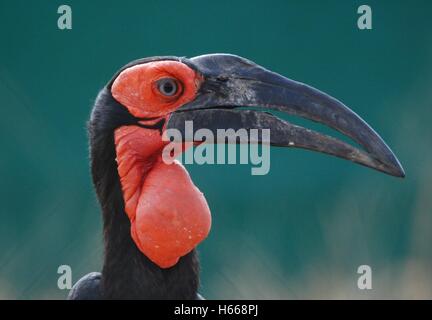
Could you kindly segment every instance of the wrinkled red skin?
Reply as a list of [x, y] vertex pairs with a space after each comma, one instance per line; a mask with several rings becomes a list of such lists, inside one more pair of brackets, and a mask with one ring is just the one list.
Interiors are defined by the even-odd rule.
[[[151, 118], [164, 116], [174, 111], [184, 104], [194, 99], [198, 88], [202, 81], [202, 77], [193, 70], [181, 62], [175, 61], [157, 61], [131, 67], [121, 72], [112, 85], [111, 91], [114, 98], [128, 109], [131, 114], [139, 118]], [[170, 77], [176, 79], [181, 84], [181, 88], [175, 95], [168, 97], [161, 94], [157, 89], [156, 83], [160, 78]]]
[[[185, 168], [177, 161], [171, 164], [164, 163], [162, 159], [162, 151], [167, 142], [162, 141], [160, 131], [152, 129], [147, 129], [136, 126], [123, 126], [115, 130], [115, 143], [119, 176], [122, 188], [126, 212], [131, 222], [131, 236], [140, 251], [161, 268], [168, 268], [174, 266], [180, 258], [188, 253], [207, 237], [211, 226], [211, 215], [205, 197], [194, 184]], [[180, 62], [172, 61], [163, 61], [132, 67], [122, 72], [114, 82], [112, 88], [113, 97], [127, 108], [136, 117], [168, 118], [170, 113], [194, 98], [200, 82], [200, 77], [191, 69]], [[166, 76], [177, 78], [183, 87], [178, 95], [169, 98], [159, 95], [154, 85], [155, 81]]]

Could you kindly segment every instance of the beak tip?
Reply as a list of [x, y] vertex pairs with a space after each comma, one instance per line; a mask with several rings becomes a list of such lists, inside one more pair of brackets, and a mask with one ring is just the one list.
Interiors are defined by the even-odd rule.
[[406, 175], [404, 170], [400, 165], [397, 177], [401, 178], [405, 178]]
[[399, 161], [396, 158], [396, 162], [389, 166], [389, 168], [388, 173], [392, 175], [393, 176], [400, 178], [405, 178], [406, 174], [405, 175], [405, 171]]

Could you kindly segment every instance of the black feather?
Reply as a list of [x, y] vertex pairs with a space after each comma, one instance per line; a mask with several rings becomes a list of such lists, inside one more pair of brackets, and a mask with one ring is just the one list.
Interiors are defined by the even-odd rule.
[[81, 278], [73, 287], [69, 293], [67, 300], [97, 300], [102, 299], [102, 295], [100, 289], [101, 274], [97, 272], [92, 272]]

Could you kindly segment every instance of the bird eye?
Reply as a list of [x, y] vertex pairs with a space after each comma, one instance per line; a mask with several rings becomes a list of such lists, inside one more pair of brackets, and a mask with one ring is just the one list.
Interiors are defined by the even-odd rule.
[[165, 96], [174, 96], [178, 91], [178, 84], [176, 80], [172, 78], [163, 78], [157, 81], [157, 87], [160, 93]]

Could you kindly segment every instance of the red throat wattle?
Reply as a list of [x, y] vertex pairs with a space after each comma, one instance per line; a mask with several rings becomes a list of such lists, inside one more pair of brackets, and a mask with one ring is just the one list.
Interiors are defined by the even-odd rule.
[[[124, 126], [115, 130], [115, 138], [116, 158], [126, 211], [131, 223], [131, 235], [139, 250], [162, 269], [174, 266], [180, 258], [191, 251], [208, 236], [211, 225], [211, 214], [205, 198], [194, 184], [185, 168], [178, 162], [167, 164], [163, 162], [162, 151], [167, 142], [162, 141], [160, 131], [133, 126]], [[152, 117], [167, 118], [169, 113], [194, 97], [200, 80], [191, 69], [177, 61], [164, 61], [132, 67], [122, 72], [112, 85], [112, 96], [127, 108], [135, 117]], [[182, 85], [181, 96], [167, 99], [154, 93], [154, 82], [161, 77], [175, 77]]]
[[211, 222], [211, 216], [209, 208], [203, 195], [193, 183], [186, 169], [178, 162], [169, 165], [164, 163], [161, 157], [162, 149], [164, 145], [161, 141], [160, 134], [157, 130], [144, 129], [137, 127], [129, 126], [116, 129], [115, 136], [118, 170], [122, 187], [126, 212], [131, 222], [131, 235], [137, 246], [148, 258], [162, 268], [167, 268], [176, 264], [181, 256], [185, 255], [193, 249], [206, 238], [210, 230]]

